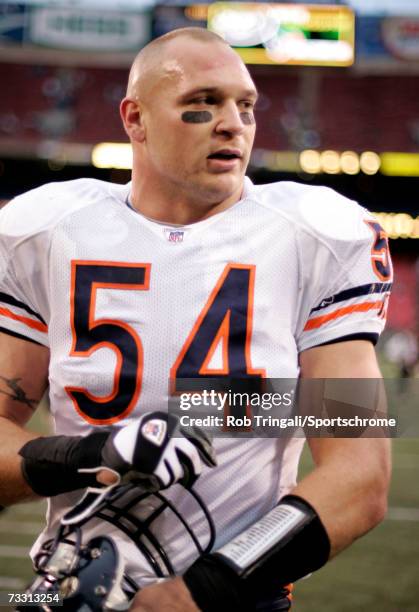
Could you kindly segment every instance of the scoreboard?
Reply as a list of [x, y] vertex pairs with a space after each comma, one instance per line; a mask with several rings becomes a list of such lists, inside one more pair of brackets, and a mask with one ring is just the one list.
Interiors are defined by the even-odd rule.
[[206, 27], [220, 35], [238, 52], [247, 64], [338, 66], [351, 66], [354, 61], [354, 43], [355, 21], [354, 13], [348, 6], [244, 2], [217, 2], [210, 4], [199, 4], [184, 6], [155, 6], [153, 21], [153, 38], [178, 27], [195, 26]]

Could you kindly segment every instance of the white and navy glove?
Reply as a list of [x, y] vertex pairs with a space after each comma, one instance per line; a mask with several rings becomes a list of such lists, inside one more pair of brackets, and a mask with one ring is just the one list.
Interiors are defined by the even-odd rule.
[[111, 434], [107, 440], [102, 450], [103, 465], [112, 469], [121, 474], [133, 471], [140, 477], [156, 479], [159, 488], [166, 488], [177, 482], [188, 487], [192, 486], [201, 473], [203, 464], [213, 468], [216, 464], [215, 453], [208, 435], [202, 430], [196, 427], [186, 430], [181, 427], [176, 416], [163, 412], [153, 412], [145, 414], [136, 421]]
[[202, 430], [196, 427], [186, 430], [181, 427], [177, 417], [165, 412], [152, 412], [145, 414], [136, 421], [115, 431], [104, 431], [94, 432], [84, 437], [78, 436], [54, 436], [37, 438], [26, 443], [18, 452], [22, 457], [22, 473], [26, 481], [35, 493], [44, 496], [51, 496], [91, 486], [99, 486], [95, 475], [105, 467], [122, 476], [132, 472], [136, 478], [148, 479], [154, 488], [166, 488], [177, 482], [188, 487], [192, 486], [201, 473], [203, 464], [213, 468], [216, 464], [216, 458], [209, 436]]

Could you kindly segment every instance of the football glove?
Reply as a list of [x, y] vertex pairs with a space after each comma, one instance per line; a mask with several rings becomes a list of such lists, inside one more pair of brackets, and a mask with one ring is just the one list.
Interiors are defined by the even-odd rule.
[[143, 415], [136, 421], [115, 431], [106, 430], [92, 433], [84, 437], [78, 436], [54, 436], [37, 438], [26, 443], [18, 452], [22, 457], [22, 472], [25, 479], [34, 492], [43, 496], [51, 496], [91, 486], [98, 486], [97, 473], [106, 468], [121, 476], [133, 474], [136, 478], [148, 479], [153, 488], [166, 488], [177, 482], [188, 487], [192, 486], [202, 471], [203, 464], [213, 468], [216, 464], [216, 456], [209, 437], [205, 432], [196, 427], [186, 430], [181, 427], [177, 417], [165, 412], [151, 412]]
[[103, 465], [123, 474], [133, 470], [139, 476], [156, 478], [160, 488], [166, 488], [177, 482], [187, 486], [192, 486], [202, 471], [202, 463], [213, 468], [216, 464], [216, 457], [208, 435], [197, 427], [186, 430], [179, 426], [178, 418], [170, 414], [162, 412], [153, 412], [144, 415], [138, 420], [111, 434], [105, 443], [102, 452]]

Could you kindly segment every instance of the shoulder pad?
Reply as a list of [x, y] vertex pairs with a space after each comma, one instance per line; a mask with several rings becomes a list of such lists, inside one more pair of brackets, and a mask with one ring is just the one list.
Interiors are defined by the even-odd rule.
[[354, 201], [347, 198], [329, 188], [321, 186], [311, 186], [285, 181], [255, 187], [258, 199], [269, 208], [274, 208], [289, 218], [292, 223], [309, 233], [322, 240], [352, 241], [368, 239], [372, 236], [365, 220], [375, 220], [371, 213]]
[[30, 235], [34, 235], [46, 231], [57, 224], [64, 218], [77, 210], [89, 205], [116, 196], [110, 191], [108, 183], [93, 179], [78, 179], [72, 181], [49, 183], [18, 196], [6, 205], [0, 213], [0, 230], [2, 234], [11, 237], [20, 238]]

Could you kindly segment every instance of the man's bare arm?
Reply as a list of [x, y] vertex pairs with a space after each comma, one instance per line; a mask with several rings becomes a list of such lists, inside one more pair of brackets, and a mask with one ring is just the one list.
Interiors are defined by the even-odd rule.
[[[314, 470], [298, 484], [293, 493], [307, 500], [317, 511], [325, 527], [331, 542], [331, 556], [335, 555], [382, 520], [385, 514], [390, 476], [390, 443], [388, 439], [378, 438], [312, 438], [308, 441], [316, 466]], [[301, 369], [302, 376], [306, 378], [381, 378], [373, 346], [364, 340], [332, 344], [307, 350], [300, 355]]]
[[46, 347], [5, 334], [0, 332], [0, 505], [9, 505], [35, 496], [23, 478], [21, 471], [21, 458], [17, 453], [25, 443], [38, 435], [25, 430], [24, 426], [32, 415], [42, 396], [47, 386], [49, 352]]

